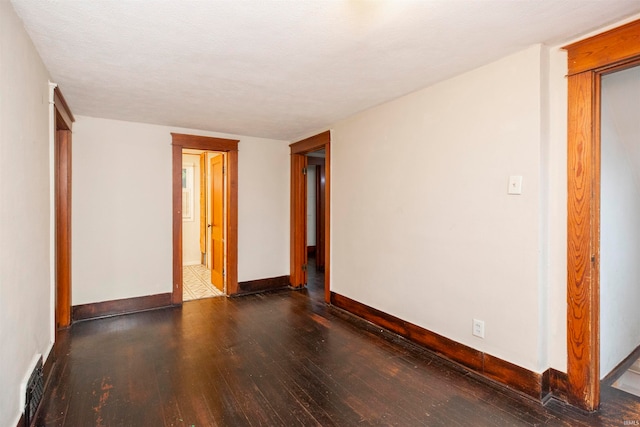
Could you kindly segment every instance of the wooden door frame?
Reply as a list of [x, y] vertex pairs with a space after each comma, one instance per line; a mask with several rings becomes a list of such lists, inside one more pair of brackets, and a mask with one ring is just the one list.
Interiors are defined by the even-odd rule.
[[55, 330], [68, 327], [71, 323], [71, 291], [72, 287], [71, 266], [71, 248], [72, 242], [71, 238], [72, 188], [72, 125], [75, 120], [60, 90], [56, 87], [54, 91], [55, 128], [54, 143], [54, 163], [55, 243], [55, 306], [54, 310]]
[[331, 141], [330, 130], [291, 144], [291, 211], [290, 254], [290, 283], [293, 288], [300, 288], [306, 284], [306, 272], [303, 268], [307, 259], [306, 236], [306, 190], [305, 181], [302, 169], [306, 164], [306, 154], [313, 151], [325, 149], [325, 205], [323, 214], [325, 231], [325, 246], [324, 250], [325, 258], [324, 286], [325, 302], [330, 303], [330, 187]]
[[601, 75], [640, 64], [640, 19], [622, 26], [564, 47], [568, 54], [568, 151], [567, 176], [568, 182], [567, 227], [567, 399], [571, 404], [588, 411], [598, 410], [600, 400], [599, 360], [600, 248], [600, 118]]
[[172, 137], [172, 205], [173, 253], [173, 284], [171, 301], [175, 306], [183, 303], [183, 280], [182, 221], [182, 187], [181, 183], [182, 163], [182, 149], [193, 149], [209, 151], [225, 152], [227, 156], [227, 163], [228, 167], [225, 192], [226, 204], [226, 264], [225, 268], [228, 297], [238, 293], [238, 275], [237, 271], [238, 249], [238, 140], [175, 133], [171, 133]]

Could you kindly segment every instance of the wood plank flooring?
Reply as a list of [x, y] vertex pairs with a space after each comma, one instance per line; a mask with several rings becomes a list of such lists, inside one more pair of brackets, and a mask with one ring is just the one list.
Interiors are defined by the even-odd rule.
[[634, 425], [640, 422], [640, 399], [610, 388], [604, 388], [602, 410], [596, 415], [586, 415], [553, 400], [545, 406], [485, 381], [396, 336], [323, 304], [322, 281], [310, 274], [309, 287], [301, 291], [285, 291], [234, 298], [217, 298], [185, 302], [182, 308], [171, 308], [78, 323], [60, 334], [54, 371], [36, 420], [36, 426], [340, 426], [371, 425], [423, 426], [579, 426]]

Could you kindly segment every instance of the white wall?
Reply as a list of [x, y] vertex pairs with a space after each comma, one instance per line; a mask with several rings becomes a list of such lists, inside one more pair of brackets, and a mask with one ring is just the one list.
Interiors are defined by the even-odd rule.
[[316, 166], [308, 167], [306, 178], [307, 178], [307, 246], [316, 246]]
[[183, 165], [189, 165], [193, 167], [193, 218], [190, 220], [183, 220], [183, 265], [196, 265], [201, 264], [200, 239], [200, 159], [199, 155], [187, 154], [183, 154]]
[[[547, 314], [540, 300], [540, 252], [545, 242], [541, 230], [542, 132], [546, 115], [542, 105], [544, 49], [535, 46], [478, 69], [362, 113], [335, 125], [332, 132], [332, 290], [447, 337], [535, 371], [546, 369], [546, 358], [538, 353], [547, 334], [540, 328], [541, 318]], [[508, 175], [523, 175], [523, 195], [507, 195]], [[471, 335], [472, 318], [485, 320], [486, 336], [483, 340]]]
[[640, 175], [639, 148], [640, 125], [637, 112], [640, 105], [640, 67], [608, 75], [602, 79], [601, 199], [601, 250], [600, 273], [600, 374], [603, 378], [619, 363], [627, 357], [640, 343], [640, 262], [640, 220]]
[[187, 133], [240, 139], [239, 148], [239, 250], [238, 272], [240, 281], [251, 280], [288, 274], [289, 216], [289, 150], [287, 142], [152, 125], [79, 116], [74, 126], [73, 169], [73, 292], [72, 301], [74, 305], [170, 292], [172, 279], [171, 178], [171, 132]]
[[1, 1], [0, 6], [0, 277], [0, 365], [0, 426], [15, 426], [22, 412], [20, 387], [33, 368], [33, 359], [42, 353], [46, 359], [50, 348], [50, 336], [53, 326], [51, 319], [50, 252], [49, 104], [48, 73], [9, 2]]

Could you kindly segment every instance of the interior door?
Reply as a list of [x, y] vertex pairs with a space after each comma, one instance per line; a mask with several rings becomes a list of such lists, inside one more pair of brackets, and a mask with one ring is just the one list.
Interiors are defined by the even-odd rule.
[[211, 211], [210, 223], [211, 235], [211, 258], [210, 262], [211, 270], [211, 282], [215, 287], [224, 292], [224, 272], [225, 252], [224, 229], [224, 154], [218, 154], [210, 159], [210, 169], [211, 185], [210, 189]]

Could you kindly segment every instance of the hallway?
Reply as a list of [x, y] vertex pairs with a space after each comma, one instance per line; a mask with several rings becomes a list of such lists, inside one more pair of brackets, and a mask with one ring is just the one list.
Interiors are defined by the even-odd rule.
[[36, 421], [37, 426], [222, 426], [265, 425], [269, 426], [432, 425], [522, 426], [545, 425], [559, 426], [622, 425], [624, 421], [640, 421], [640, 399], [629, 399], [625, 393], [610, 388], [603, 391], [602, 411], [594, 416], [583, 415], [555, 401], [545, 406], [478, 379], [473, 375], [400, 338], [324, 304], [315, 267], [310, 269], [308, 288], [300, 291], [287, 290], [235, 298], [214, 298], [192, 301], [180, 308], [171, 308], [78, 323], [61, 333], [57, 348], [58, 360]]

